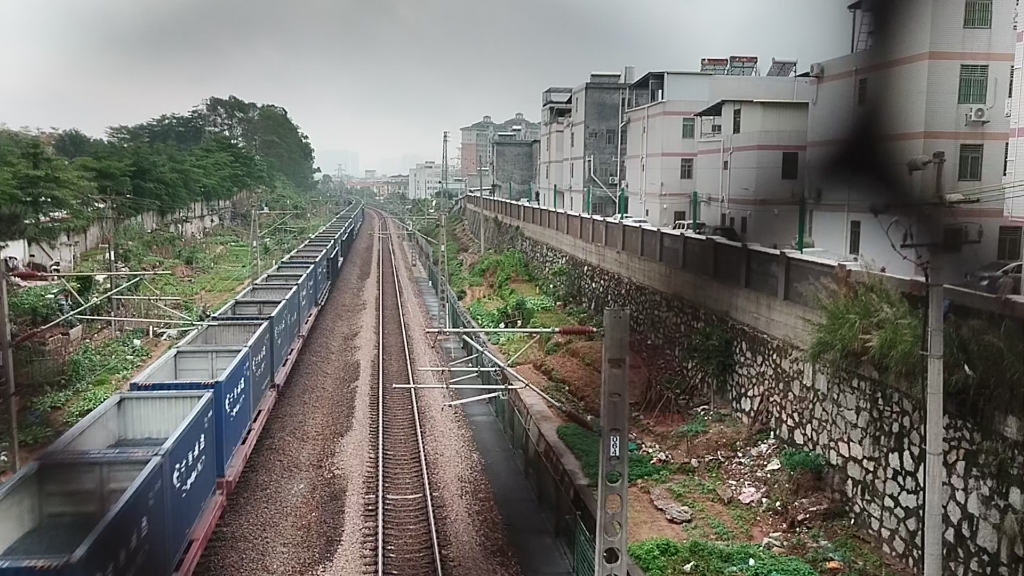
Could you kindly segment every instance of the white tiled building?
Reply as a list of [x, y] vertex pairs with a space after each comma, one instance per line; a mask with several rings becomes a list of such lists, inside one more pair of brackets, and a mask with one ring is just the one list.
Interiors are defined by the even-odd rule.
[[410, 199], [433, 198], [441, 188], [442, 170], [442, 165], [432, 161], [420, 163], [410, 169], [409, 178], [408, 195]]
[[[774, 69], [783, 76], [724, 75], [707, 72], [650, 72], [630, 85], [626, 115], [627, 143], [624, 186], [628, 197], [628, 214], [649, 219], [656, 226], [670, 226], [677, 220], [693, 220], [692, 193], [697, 192], [699, 200], [698, 220], [711, 224], [731, 224], [750, 241], [769, 242], [766, 234], [776, 217], [760, 213], [764, 200], [780, 201], [792, 207], [803, 188], [803, 168], [806, 145], [807, 102], [813, 95], [810, 79], [790, 76], [793, 61]], [[795, 235], [795, 221], [774, 241], [778, 243]]]
[[[900, 275], [919, 276], [924, 272], [917, 264], [929, 257], [927, 249], [900, 248], [906, 239], [916, 243], [934, 241], [916, 219], [885, 205], [890, 200], [937, 202], [936, 187], [939, 164], [927, 161], [937, 153], [945, 155], [940, 184], [945, 194], [958, 193], [980, 202], [939, 207], [948, 225], [960, 228], [973, 243], [964, 247], [960, 253], [945, 258], [944, 281], [957, 281], [969, 270], [998, 257], [1018, 254], [1007, 253], [1008, 241], [999, 238], [1013, 231], [1013, 225], [1004, 215], [1004, 200], [1001, 190], [1010, 120], [1004, 113], [1014, 59], [1013, 0], [905, 0], [896, 4], [892, 27], [899, 32], [888, 35], [884, 43], [875, 40], [869, 2], [851, 4], [855, 19], [851, 54], [811, 66], [815, 95], [810, 104], [808, 142], [810, 177], [809, 214], [815, 246], [834, 253], [860, 257], [867, 265]], [[882, 173], [897, 187], [910, 191], [910, 196], [897, 199], [881, 184], [837, 176], [833, 164], [852, 130], [869, 110], [877, 117], [875, 141], [881, 142]], [[908, 171], [908, 163], [917, 157], [920, 170]], [[952, 234], [952, 228], [938, 233]]]

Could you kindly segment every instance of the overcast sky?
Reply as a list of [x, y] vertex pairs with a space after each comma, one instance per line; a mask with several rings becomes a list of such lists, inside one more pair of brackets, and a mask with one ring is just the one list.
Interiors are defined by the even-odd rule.
[[331, 171], [339, 150], [357, 151], [362, 169], [405, 170], [404, 163], [420, 158], [440, 159], [442, 132], [468, 125], [486, 114], [501, 122], [520, 111], [537, 121], [542, 90], [552, 85], [580, 85], [592, 70], [615, 71], [632, 64], [640, 75], [651, 69], [697, 69], [701, 57], [724, 57], [732, 54], [799, 59], [799, 69], [849, 51], [848, 0], [407, 0], [0, 0], [0, 121], [14, 127], [75, 127], [99, 136], [108, 125], [140, 122], [162, 113], [185, 111], [205, 97], [235, 95], [247, 100], [282, 104], [310, 137], [325, 168]]

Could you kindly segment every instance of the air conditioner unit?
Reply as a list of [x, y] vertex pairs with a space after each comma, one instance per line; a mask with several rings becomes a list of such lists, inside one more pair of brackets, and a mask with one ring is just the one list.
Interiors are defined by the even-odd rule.
[[824, 75], [824, 66], [820, 63], [813, 63], [810, 67], [809, 76], [816, 78], [822, 78]]
[[968, 118], [969, 122], [978, 123], [985, 123], [989, 122], [989, 110], [984, 106], [972, 106]]
[[608, 179], [609, 184], [617, 184], [618, 182], [618, 178], [615, 176], [610, 176]]

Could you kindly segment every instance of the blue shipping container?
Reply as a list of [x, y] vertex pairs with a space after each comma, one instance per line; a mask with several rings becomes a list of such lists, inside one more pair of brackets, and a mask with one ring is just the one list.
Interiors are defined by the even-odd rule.
[[251, 368], [250, 372], [253, 383], [252, 411], [254, 415], [261, 401], [273, 383], [276, 370], [273, 356], [272, 327], [270, 321], [251, 321], [249, 322], [227, 322], [202, 326], [182, 340], [176, 347], [214, 347], [237, 346], [249, 348]]
[[287, 302], [276, 300], [249, 300], [243, 301], [233, 300], [227, 304], [212, 317], [211, 321], [228, 323], [239, 322], [265, 322], [269, 324], [271, 343], [272, 370], [271, 381], [275, 381], [276, 374], [286, 359], [290, 344], [288, 340], [287, 311]]
[[308, 291], [309, 285], [304, 281], [307, 274], [300, 273], [278, 272], [275, 269], [265, 274], [254, 283], [255, 288], [264, 286], [276, 288], [290, 287], [294, 287], [298, 290], [299, 313], [300, 325], [304, 322], [314, 305], [315, 292]]
[[92, 412], [54, 443], [39, 459], [48, 461], [89, 456], [132, 458], [157, 456], [166, 493], [166, 558], [173, 563], [182, 553], [190, 533], [216, 489], [215, 452], [215, 420], [213, 395], [209, 392], [183, 392], [139, 393], [116, 394]]
[[287, 257], [285, 261], [305, 261], [315, 263], [317, 282], [317, 300], [318, 303], [328, 288], [327, 281], [327, 254], [322, 248], [314, 247], [300, 247]]
[[305, 244], [303, 248], [322, 248], [326, 253], [325, 257], [326, 261], [325, 271], [326, 271], [325, 281], [327, 285], [327, 291], [333, 285], [336, 279], [340, 263], [337, 259], [338, 250], [337, 245], [334, 240], [321, 239], [314, 237]]
[[308, 294], [317, 294], [315, 262], [293, 262], [285, 260], [280, 263], [269, 272], [292, 274], [302, 274], [304, 287]]
[[286, 351], [294, 344], [301, 324], [300, 317], [300, 308], [298, 288], [287, 286], [276, 287], [272, 286], [251, 286], [236, 297], [236, 302], [243, 302], [249, 300], [280, 300], [286, 302], [285, 315], [286, 320], [285, 329], [285, 339]]
[[169, 576], [173, 567], [166, 549], [166, 507], [165, 486], [158, 458], [111, 458], [100, 456], [33, 462], [0, 487], [0, 576], [52, 575], [57, 576], [144, 575]]
[[217, 348], [174, 348], [132, 381], [131, 386], [132, 391], [159, 391], [212, 390], [214, 395], [214, 410], [217, 433], [215, 437], [217, 476], [223, 477], [232, 456], [244, 437], [251, 421], [252, 382], [249, 373], [249, 352], [247, 348], [237, 347]]

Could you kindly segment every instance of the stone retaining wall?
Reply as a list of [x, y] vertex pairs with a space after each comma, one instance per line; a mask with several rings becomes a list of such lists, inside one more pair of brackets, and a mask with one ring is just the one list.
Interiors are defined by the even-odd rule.
[[[669, 296], [533, 239], [518, 226], [491, 216], [484, 219], [485, 242], [488, 246], [520, 250], [536, 270], [559, 272], [551, 276], [579, 303], [596, 312], [610, 305], [630, 308], [632, 332], [645, 334], [653, 343], [679, 353], [686, 348], [693, 332], [708, 322], [727, 327], [737, 343], [735, 373], [729, 378], [727, 394], [735, 410], [748, 419], [758, 413], [785, 441], [825, 454], [836, 473], [834, 483], [844, 495], [857, 525], [877, 541], [884, 552], [919, 570], [922, 562], [924, 451], [923, 410], [918, 402], [884, 383], [856, 374], [824, 374], [805, 362], [802, 350], [735, 321], [709, 313], [681, 298]], [[945, 418], [946, 464], [945, 558], [951, 574], [975, 576], [1024, 576], [1024, 544], [1018, 535], [1024, 530], [1024, 445], [1019, 438], [986, 432], [948, 413]], [[479, 214], [473, 208], [466, 211], [469, 227], [478, 235]], [[714, 281], [708, 281], [708, 290], [714, 290]]]

